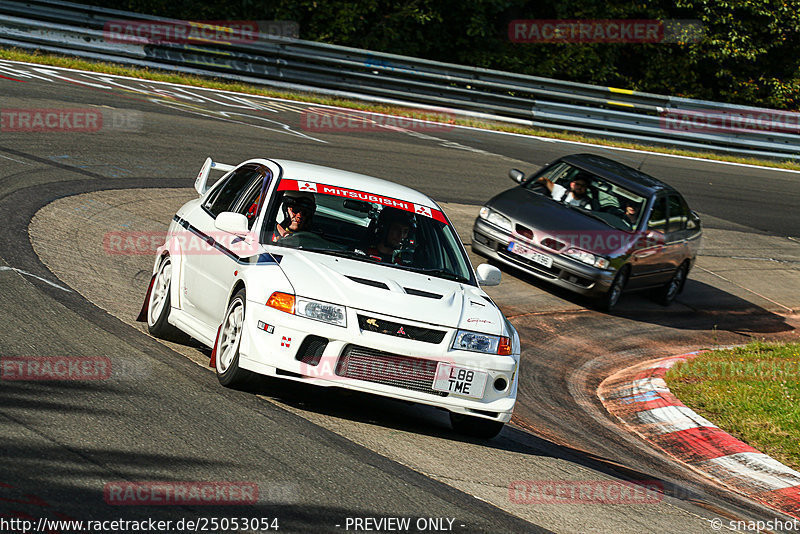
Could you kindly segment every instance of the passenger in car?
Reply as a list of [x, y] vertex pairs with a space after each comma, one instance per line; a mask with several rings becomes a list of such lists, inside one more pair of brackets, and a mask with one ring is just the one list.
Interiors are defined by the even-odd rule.
[[284, 217], [281, 223], [278, 223], [270, 241], [275, 242], [298, 232], [307, 231], [310, 229], [313, 216], [316, 210], [316, 202], [313, 194], [306, 192], [287, 191], [284, 195], [282, 209]]
[[413, 215], [395, 208], [387, 207], [381, 211], [378, 219], [372, 246], [367, 248], [366, 253], [370, 256], [383, 262], [396, 263], [398, 258], [396, 258], [396, 252], [400, 250], [404, 240], [408, 237], [412, 224], [412, 219]]
[[550, 193], [552, 198], [560, 202], [564, 202], [568, 204], [591, 210], [591, 200], [587, 193], [591, 180], [589, 177], [583, 174], [580, 174], [571, 181], [569, 190], [559, 184], [555, 183], [544, 176], [537, 179], [537, 182], [544, 184]]

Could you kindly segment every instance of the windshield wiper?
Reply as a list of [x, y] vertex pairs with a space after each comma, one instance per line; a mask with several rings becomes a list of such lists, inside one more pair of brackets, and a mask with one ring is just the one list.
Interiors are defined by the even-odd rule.
[[410, 268], [415, 272], [419, 272], [434, 275], [443, 278], [463, 283], [469, 283], [469, 279], [462, 276], [443, 269], [437, 268]]
[[611, 228], [618, 229], [608, 221], [602, 217], [598, 214], [589, 209], [583, 208], [579, 206], [574, 205], [570, 205], [570, 207], [577, 208], [583, 213], [602, 222]]
[[321, 253], [341, 257], [363, 260], [375, 261], [370, 256], [365, 253], [342, 249], [332, 249], [310, 248], [297, 248], [300, 250]]

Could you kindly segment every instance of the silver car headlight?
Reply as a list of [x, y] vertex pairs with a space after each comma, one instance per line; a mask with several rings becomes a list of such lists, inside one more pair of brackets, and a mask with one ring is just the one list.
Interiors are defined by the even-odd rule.
[[512, 232], [512, 225], [510, 219], [496, 212], [485, 206], [479, 210], [479, 217], [494, 225], [499, 227], [509, 232]]
[[603, 269], [607, 269], [609, 265], [609, 260], [602, 256], [593, 254], [583, 250], [575, 248], [571, 248], [564, 252], [565, 255], [588, 265]]
[[453, 349], [470, 351], [491, 354], [508, 355], [512, 354], [511, 340], [508, 337], [498, 336], [463, 330], [457, 330], [452, 346]]
[[346, 327], [346, 309], [344, 306], [313, 300], [297, 296], [295, 310], [295, 314], [301, 316], [339, 326]]

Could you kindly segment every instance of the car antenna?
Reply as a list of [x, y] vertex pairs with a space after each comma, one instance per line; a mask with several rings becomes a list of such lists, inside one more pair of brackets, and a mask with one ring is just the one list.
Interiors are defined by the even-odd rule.
[[639, 167], [636, 169], [639, 171], [641, 171], [641, 169], [645, 160], [648, 155], [649, 154], [645, 154], [641, 161], [640, 162]]

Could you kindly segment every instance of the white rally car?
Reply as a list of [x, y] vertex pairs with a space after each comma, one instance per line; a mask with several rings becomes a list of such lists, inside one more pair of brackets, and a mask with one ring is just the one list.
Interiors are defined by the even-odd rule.
[[[283, 160], [253, 159], [234, 167], [217, 163], [207, 158], [195, 182], [199, 197], [180, 207], [169, 227], [166, 243], [158, 249], [151, 283], [140, 317], [154, 336], [171, 337], [177, 329], [213, 348], [211, 362], [222, 385], [236, 388], [260, 374], [326, 386], [336, 386], [447, 409], [454, 429], [471, 436], [494, 437], [511, 417], [516, 399], [520, 346], [517, 332], [479, 285], [497, 285], [501, 279], [498, 268], [483, 264], [474, 272], [457, 233], [437, 203], [419, 192], [384, 180], [325, 167]], [[212, 168], [226, 173], [211, 188], [206, 184]]]

